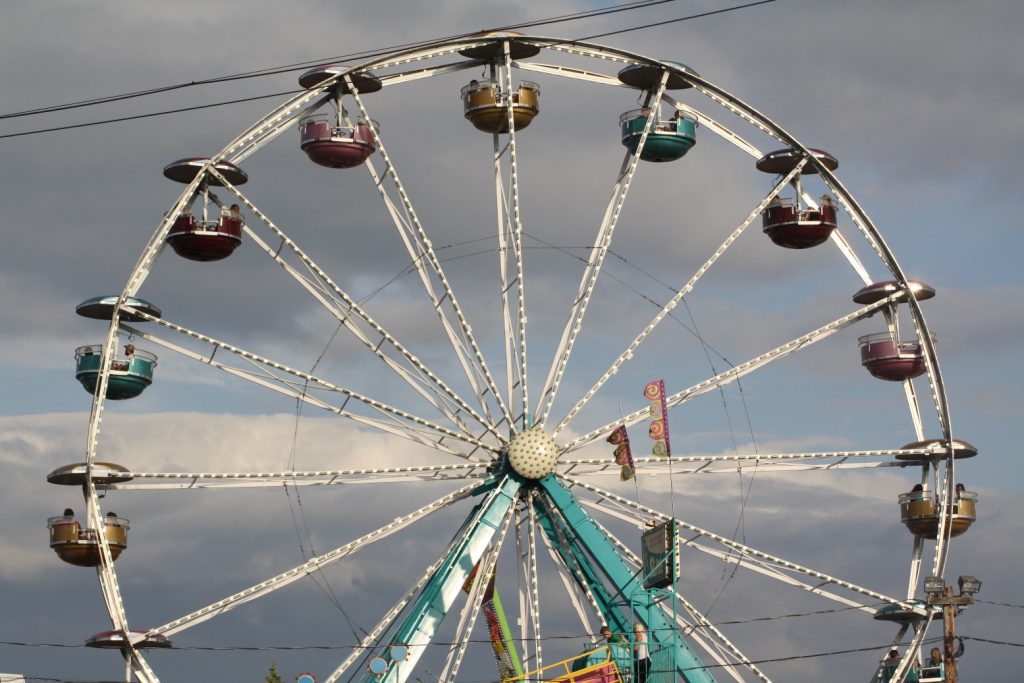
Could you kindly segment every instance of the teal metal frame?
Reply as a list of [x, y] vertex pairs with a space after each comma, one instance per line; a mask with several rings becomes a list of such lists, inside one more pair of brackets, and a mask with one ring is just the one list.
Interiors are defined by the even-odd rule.
[[[637, 620], [646, 623], [652, 660], [662, 671], [652, 671], [651, 681], [684, 679], [687, 683], [717, 683], [704, 664], [681, 635], [676, 623], [658, 604], [666, 600], [674, 600], [674, 592], [657, 589], [644, 590], [642, 572], [636, 572], [624, 561], [603, 531], [588, 515], [571, 492], [552, 474], [535, 482], [541, 495], [533, 496], [538, 523], [577, 583], [592, 595], [605, 622], [616, 632], [627, 634]], [[365, 659], [380, 657], [388, 663], [382, 676], [367, 672], [352, 677], [367, 683], [399, 683], [412, 671], [460, 594], [464, 584], [487, 550], [506, 517], [511, 514], [526, 481], [514, 473], [506, 471], [481, 485], [477, 494], [488, 494], [474, 509], [449, 551], [428, 581], [402, 623], [385, 642], [366, 652]], [[391, 661], [390, 650], [396, 644], [408, 647], [408, 657], [401, 664]]]
[[[464, 532], [429, 580], [408, 615], [387, 644], [374, 651], [368, 651], [368, 655], [382, 657], [389, 664], [386, 673], [379, 677], [368, 672], [363, 679], [366, 683], [397, 683], [400, 673], [411, 672], [433, 638], [438, 628], [462, 590], [464, 584], [488, 547], [505, 517], [511, 513], [524, 480], [513, 474], [507, 474], [498, 479], [492, 479], [482, 485], [478, 491], [482, 493], [489, 492], [488, 497], [476, 507]], [[397, 666], [391, 661], [390, 647], [397, 644], [408, 646], [408, 658]]]
[[[629, 632], [632, 621], [638, 618], [646, 624], [652, 652], [664, 645], [674, 645], [674, 670], [688, 683], [715, 683], [715, 679], [679, 632], [677, 626], [661, 609], [654, 606], [665, 593], [656, 589], [648, 591], [643, 588], [643, 577], [633, 571], [620, 556], [603, 532], [589, 516], [569, 490], [552, 474], [537, 481], [557, 515], [541, 506], [538, 510], [542, 527], [563, 559], [576, 558], [576, 563], [566, 562], [571, 569], [576, 564], [583, 572], [583, 577], [574, 571], [575, 579], [589, 589], [596, 599], [600, 610], [611, 628], [620, 633]], [[614, 592], [613, 594], [596, 573], [598, 568]]]

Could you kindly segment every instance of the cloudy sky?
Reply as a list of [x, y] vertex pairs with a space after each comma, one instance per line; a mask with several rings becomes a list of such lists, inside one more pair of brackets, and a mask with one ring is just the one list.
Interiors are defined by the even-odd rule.
[[[1010, 0], [829, 3], [780, 0], [757, 7], [594, 40], [653, 58], [679, 60], [767, 115], [808, 146], [826, 149], [840, 160], [838, 175], [877, 225], [907, 273], [938, 291], [923, 307], [937, 343], [956, 436], [977, 445], [979, 456], [959, 466], [957, 478], [979, 493], [979, 521], [953, 544], [948, 575], [973, 574], [984, 580], [982, 600], [957, 621], [962, 636], [1024, 643], [1024, 591], [1019, 584], [1022, 480], [1013, 426], [1024, 410], [1019, 350], [1024, 327], [1018, 115], [1024, 66], [1016, 41], [1024, 11]], [[46, 472], [84, 457], [90, 398], [73, 379], [73, 349], [103, 339], [103, 323], [75, 316], [74, 306], [88, 297], [119, 292], [157, 225], [182, 190], [160, 173], [173, 159], [215, 153], [294, 90], [299, 71], [185, 88], [111, 104], [0, 120], [4, 248], [0, 253], [4, 391], [0, 397], [0, 615], [0, 670], [42, 680], [117, 681], [124, 671], [115, 654], [81, 648], [86, 637], [110, 627], [93, 572], [61, 563], [46, 545], [45, 518], [83, 503], [76, 490], [46, 484]], [[505, 3], [450, 0], [434, 3], [226, 2], [157, 4], [7, 1], [0, 24], [0, 115], [296, 64], [607, 6], [601, 2]], [[338, 546], [451, 491], [460, 484], [382, 484], [291, 490], [112, 492], [101, 504], [132, 520], [130, 547], [116, 564], [130, 622], [141, 629], [163, 623]], [[108, 406], [98, 457], [141, 471], [260, 471], [368, 467], [453, 461], [305, 406], [296, 420], [296, 402], [155, 347], [160, 357], [155, 384], [137, 399]], [[605, 477], [594, 482], [700, 526], [889, 595], [904, 593], [911, 546], [895, 500], [918, 476], [909, 470], [868, 469], [825, 473], [643, 477], [634, 488]], [[773, 185], [746, 157], [702, 128], [697, 146], [680, 162], [641, 165], [554, 413], [560, 417]], [[772, 246], [754, 223], [625, 371], [616, 376], [565, 434], [583, 433], [640, 407], [643, 383], [659, 375], [674, 392], [854, 310], [848, 296], [862, 284], [831, 244], [797, 253]], [[464, 502], [308, 580], [175, 637], [176, 650], [151, 654], [162, 680], [258, 680], [274, 660], [288, 680], [307, 670], [323, 679], [440, 553], [470, 510]], [[542, 114], [519, 137], [530, 339], [531, 401], [535, 401], [621, 162], [617, 118], [637, 104], [635, 93], [530, 74], [542, 89]], [[857, 336], [883, 329], [875, 317], [717, 393], [672, 412], [673, 448], [679, 455], [893, 448], [915, 440], [900, 387], [870, 378], [858, 363]], [[493, 370], [502, 375], [491, 138], [474, 130], [461, 116], [459, 88], [478, 73], [470, 70], [387, 89], [366, 101], [417, 211], [438, 249]], [[247, 195], [421, 358], [462, 391], [456, 364], [371, 180], [363, 170], [330, 171], [307, 162], [291, 129], [246, 161]], [[427, 409], [349, 337], [331, 338], [338, 323], [248, 242], [224, 263], [191, 263], [164, 252], [141, 291], [168, 319], [415, 412]], [[695, 554], [685, 556], [681, 590], [754, 659], [795, 658], [763, 665], [774, 680], [864, 681], [893, 631], [855, 610], [752, 622], [841, 607]], [[576, 39], [723, 8], [732, 3], [682, 1], [535, 29], [537, 35]], [[577, 649], [586, 630], [557, 598], [561, 587], [546, 564], [545, 659]], [[1021, 647], [968, 640], [960, 671], [968, 680], [1005, 680], [1024, 660]], [[268, 99], [99, 126], [28, 135], [31, 131], [274, 94]], [[694, 92], [677, 97], [740, 131], [766, 152], [778, 144]], [[839, 222], [875, 279], [886, 279], [884, 269], [844, 216]], [[486, 654], [476, 651], [462, 673], [467, 681], [493, 680]], [[920, 382], [927, 436], [938, 436], [926, 382]], [[625, 541], [639, 547], [636, 526], [601, 517]], [[590, 62], [585, 67], [613, 75], [618, 65]], [[432, 681], [440, 669], [429, 660], [419, 680]]]

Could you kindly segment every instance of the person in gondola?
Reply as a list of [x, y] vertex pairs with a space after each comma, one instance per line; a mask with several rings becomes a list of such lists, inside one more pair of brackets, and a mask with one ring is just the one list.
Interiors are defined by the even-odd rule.
[[891, 681], [900, 663], [900, 655], [897, 649], [891, 649], [883, 663], [882, 672], [882, 677], [885, 682]]
[[[887, 682], [895, 681], [895, 675], [900, 665], [901, 661], [900, 652], [896, 649], [892, 649], [883, 663], [881, 675], [881, 680]], [[917, 669], [912, 664], [903, 679], [904, 683], [918, 683], [919, 677]]]
[[134, 345], [130, 344], [126, 344], [124, 351], [125, 355], [123, 359], [117, 359], [111, 360], [111, 370], [124, 372], [130, 370], [130, 363], [134, 355], [135, 349]]
[[68, 523], [72, 524], [76, 532], [80, 531], [80, 524], [75, 518], [74, 514], [73, 509], [69, 508], [65, 508], [63, 512], [64, 521]]
[[944, 673], [944, 662], [942, 652], [938, 647], [932, 647], [928, 661], [921, 670], [921, 677], [928, 679], [936, 679], [945, 680]]

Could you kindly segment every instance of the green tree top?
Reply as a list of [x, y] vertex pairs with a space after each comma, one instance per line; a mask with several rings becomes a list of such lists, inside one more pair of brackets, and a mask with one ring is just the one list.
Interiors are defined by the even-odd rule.
[[285, 683], [284, 679], [282, 678], [277, 669], [276, 662], [275, 662], [270, 665], [267, 676], [265, 678], [265, 683]]

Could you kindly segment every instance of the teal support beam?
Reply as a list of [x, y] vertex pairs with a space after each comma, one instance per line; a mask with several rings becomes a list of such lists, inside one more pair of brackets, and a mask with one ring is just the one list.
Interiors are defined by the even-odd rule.
[[[688, 683], [715, 683], [715, 679], [679, 632], [675, 623], [660, 609], [649, 609], [644, 605], [653, 605], [657, 600], [656, 596], [643, 588], [642, 580], [620, 556], [601, 530], [587, 514], [571, 492], [552, 474], [537, 481], [553, 507], [564, 520], [566, 536], [571, 546], [580, 548], [569, 552], [585, 551], [591, 560], [590, 564], [604, 575], [610, 589], [604, 591], [598, 602], [608, 602], [620, 631], [625, 632], [621, 614], [613, 605], [618, 604], [630, 605], [636, 616], [645, 622], [652, 644], [673, 644], [675, 649], [674, 659], [676, 672]], [[646, 593], [649, 599], [638, 602], [637, 597]]]
[[[436, 633], [441, 623], [462, 591], [463, 585], [483, 555], [503, 521], [515, 506], [523, 482], [518, 476], [506, 475], [496, 485], [492, 483], [489, 495], [472, 513], [463, 533], [421, 592], [410, 612], [388, 644], [378, 650], [375, 654], [388, 662], [387, 672], [381, 678], [368, 673], [363, 679], [367, 683], [403, 683], [412, 672]], [[408, 657], [397, 666], [390, 658], [390, 645], [403, 644], [408, 648]]]
[[547, 497], [537, 495], [534, 500], [538, 523], [578, 585], [588, 590], [595, 600], [604, 622], [615, 632], [625, 633], [630, 630], [629, 614], [622, 611], [626, 603], [622, 598], [611, 593], [595, 569], [595, 564], [579, 545], [575, 543], [573, 535], [566, 523], [555, 511]]

